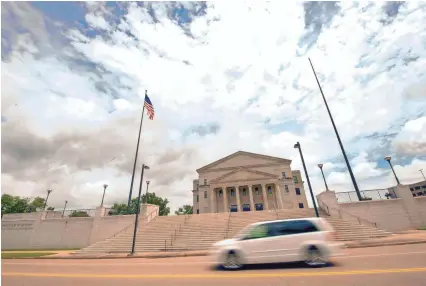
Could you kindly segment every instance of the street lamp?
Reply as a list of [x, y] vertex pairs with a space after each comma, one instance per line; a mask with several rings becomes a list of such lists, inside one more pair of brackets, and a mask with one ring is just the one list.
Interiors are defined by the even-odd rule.
[[66, 199], [65, 201], [65, 205], [62, 213], [62, 217], [63, 217], [65, 212], [68, 201]]
[[44, 203], [43, 210], [45, 210], [49, 196], [52, 191], [50, 188], [48, 191], [47, 189], [47, 196]]
[[420, 171], [424, 179], [426, 180], [426, 178], [423, 172], [423, 169], [418, 170]]
[[104, 189], [102, 198], [101, 205], [99, 206], [103, 207], [104, 198], [106, 189], [108, 186], [109, 185], [105, 184], [103, 186]]
[[146, 190], [146, 195], [145, 202], [147, 205], [148, 201], [148, 190], [150, 182], [148, 179], [146, 182], [147, 185]]
[[324, 182], [325, 183], [326, 191], [329, 191], [327, 183], [324, 175], [323, 171], [322, 167], [323, 169], [323, 164], [318, 164], [319, 169], [320, 168]]
[[391, 158], [390, 156], [386, 156], [384, 159], [388, 162], [391, 168], [396, 180], [398, 185], [400, 184], [400, 182], [395, 172], [391, 162]]
[[140, 209], [140, 204], [142, 188], [144, 172], [145, 169], [149, 170], [149, 167], [144, 164], [143, 163], [142, 167], [140, 183], [138, 197], [136, 212], [134, 228], [133, 240], [132, 244], [131, 255], [133, 255], [135, 251], [136, 236], [137, 232], [138, 224], [138, 220]]
[[315, 211], [316, 217], [319, 217], [318, 209], [317, 208], [314, 195], [312, 189], [310, 182], [310, 181], [307, 170], [305, 165], [304, 158], [302, 152], [301, 146], [299, 142], [297, 142], [294, 146], [294, 148], [298, 149], [300, 154], [301, 159], [305, 173], [306, 178], [308, 183], [309, 188]]
[[333, 127], [339, 144], [346, 163], [352, 182], [359, 201], [363, 200], [356, 181], [346, 154], [342, 143], [338, 132], [329, 108], [325, 97], [318, 79], [312, 63], [310, 59], [309, 60], [312, 69], [317, 83], [322, 96], [327, 110]]

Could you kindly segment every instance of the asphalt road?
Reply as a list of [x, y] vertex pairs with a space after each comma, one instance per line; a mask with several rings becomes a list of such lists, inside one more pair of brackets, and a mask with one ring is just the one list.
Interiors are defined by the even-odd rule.
[[2, 285], [7, 286], [48, 286], [52, 285], [71, 286], [77, 285], [104, 286], [128, 286], [132, 285], [167, 286], [187, 286], [194, 285], [211, 286], [242, 285], [271, 286], [314, 285], [365, 286], [369, 285], [378, 286], [426, 286], [426, 244], [381, 247], [358, 249], [349, 249], [345, 256], [334, 260], [335, 266], [317, 269], [311, 269], [298, 264], [287, 264], [263, 266], [254, 266], [244, 270], [235, 272], [217, 270], [211, 266], [208, 257], [196, 257], [153, 259], [65, 260], [2, 260]]

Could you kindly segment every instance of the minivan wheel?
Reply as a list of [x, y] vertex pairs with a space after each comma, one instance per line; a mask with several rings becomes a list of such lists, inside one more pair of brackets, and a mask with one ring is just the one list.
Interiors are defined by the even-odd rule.
[[242, 268], [243, 266], [243, 265], [240, 260], [240, 259], [237, 254], [233, 251], [230, 251], [227, 255], [225, 261], [222, 265], [223, 268], [227, 270], [238, 270]]
[[320, 251], [317, 247], [313, 246], [308, 249], [307, 254], [305, 261], [305, 264], [311, 267], [323, 267], [327, 265], [328, 264], [328, 260], [324, 253]]

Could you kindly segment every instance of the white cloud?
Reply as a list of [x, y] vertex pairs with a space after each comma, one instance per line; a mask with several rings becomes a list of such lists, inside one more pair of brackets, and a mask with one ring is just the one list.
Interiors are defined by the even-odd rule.
[[[361, 188], [372, 188], [393, 183], [389, 170], [378, 167], [376, 152], [396, 153], [392, 157], [409, 155], [409, 165], [395, 167], [400, 173], [401, 181], [415, 179], [414, 169], [424, 166], [425, 122], [426, 99], [423, 95], [426, 33], [424, 4], [405, 3], [393, 21], [383, 25], [380, 21], [384, 16], [380, 3], [364, 5], [343, 2], [340, 10], [304, 11], [304, 4], [282, 1], [271, 3], [209, 3], [203, 15], [191, 16], [194, 21], [179, 26], [177, 20], [169, 18], [175, 3], [154, 3], [155, 18], [144, 5], [126, 4], [126, 14], [113, 23], [113, 12], [103, 4], [89, 4], [86, 19], [89, 25], [102, 31], [102, 36], [90, 37], [74, 26], [65, 31], [70, 43], [65, 52], [38, 56], [36, 43], [25, 37], [26, 49], [16, 45], [8, 60], [2, 63], [2, 114], [9, 119], [4, 125], [26, 122], [28, 130], [6, 131], [17, 137], [29, 133], [63, 144], [40, 160], [38, 167], [42, 169], [54, 162], [67, 165], [72, 177], [62, 170], [52, 182], [43, 178], [35, 182], [10, 176], [8, 167], [2, 175], [4, 187], [26, 186], [25, 195], [39, 195], [50, 184], [55, 183], [56, 195], [50, 199], [61, 206], [64, 196], [70, 196], [73, 205], [98, 206], [102, 182], [109, 181], [107, 203], [127, 198], [130, 176], [127, 172], [131, 170], [143, 96], [146, 88], [156, 110], [155, 121], [144, 120], [139, 166], [144, 162], [153, 166], [147, 175], [152, 182], [150, 189], [170, 198], [175, 208], [192, 200], [190, 189], [197, 168], [238, 150], [257, 152], [292, 159], [294, 168], [301, 168], [299, 153], [293, 146], [298, 140], [301, 144], [315, 193], [325, 188], [317, 164], [324, 163], [324, 171], [331, 188], [340, 191], [353, 189], [329, 118], [307, 58], [312, 59], [347, 152], [356, 158], [350, 161]], [[399, 132], [391, 147], [376, 137]], [[219, 126], [203, 134], [195, 127], [213, 125]], [[117, 157], [104, 171], [102, 166], [111, 157]], [[70, 143], [58, 140], [67, 133]], [[194, 12], [198, 4], [186, 4]], [[309, 39], [317, 38], [316, 42], [309, 48]], [[17, 194], [22, 192], [20, 187], [12, 190]], [[332, 5], [320, 3], [316, 7]]]
[[393, 141], [394, 147], [396, 151], [403, 154], [416, 155], [426, 155], [426, 116], [425, 116], [412, 120], [406, 122], [401, 131], [398, 135]]

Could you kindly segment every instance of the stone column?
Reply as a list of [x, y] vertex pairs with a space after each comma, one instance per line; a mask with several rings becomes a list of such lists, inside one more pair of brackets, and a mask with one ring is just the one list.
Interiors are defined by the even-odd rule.
[[283, 209], [284, 208], [283, 203], [282, 196], [280, 188], [278, 184], [275, 184], [275, 194], [277, 195], [278, 199], [279, 209]]
[[222, 187], [223, 197], [224, 212], [229, 212], [229, 208], [227, 194], [227, 189], [226, 187]]
[[254, 204], [253, 194], [252, 190], [252, 186], [250, 184], [248, 187], [249, 194], [250, 206], [250, 210], [252, 211], [256, 211]]
[[208, 197], [208, 198], [210, 201], [210, 213], [215, 213], [216, 211], [216, 191], [213, 187], [210, 191], [210, 193]]
[[242, 211], [240, 199], [239, 190], [239, 186], [235, 186], [236, 195], [237, 205], [237, 211], [240, 212]]
[[261, 185], [263, 197], [264, 210], [269, 210], [268, 201], [266, 189], [266, 185]]

